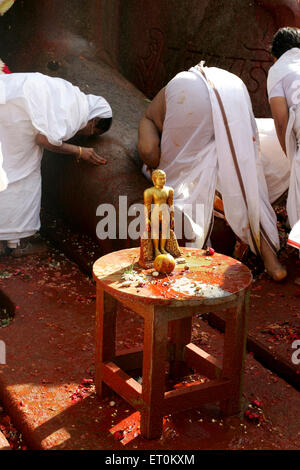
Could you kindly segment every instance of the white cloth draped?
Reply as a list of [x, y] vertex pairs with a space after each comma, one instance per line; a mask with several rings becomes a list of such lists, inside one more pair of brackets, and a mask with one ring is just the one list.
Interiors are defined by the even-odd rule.
[[104, 98], [92, 95], [86, 95], [80, 91], [80, 89], [67, 81], [60, 78], [54, 78], [38, 73], [13, 73], [15, 74], [4, 75], [0, 77], [0, 104], [5, 104], [14, 101], [18, 98], [20, 104], [30, 117], [33, 126], [37, 131], [46, 136], [50, 143], [54, 145], [61, 145], [63, 141], [67, 140], [74, 136], [77, 131], [85, 127], [89, 120], [96, 116], [105, 117], [112, 117], [112, 112], [110, 106]]
[[267, 83], [267, 87], [268, 95], [270, 96], [273, 87], [287, 75], [293, 72], [300, 73], [300, 48], [292, 48], [286, 52], [273, 64], [269, 70], [268, 74]]
[[256, 123], [258, 129], [262, 162], [264, 174], [266, 180], [270, 203], [272, 204], [289, 189], [290, 173], [290, 162], [281, 147], [277, 136], [273, 118], [256, 118]]
[[[209, 230], [213, 207], [214, 196], [216, 187], [222, 193], [226, 219], [238, 237], [255, 250], [250, 231], [251, 226], [256, 245], [260, 249], [260, 225], [262, 225], [272, 244], [278, 250], [279, 242], [275, 214], [269, 202], [262, 164], [257, 147], [258, 134], [247, 89], [238, 77], [221, 69], [204, 67], [205, 74], [216, 86], [224, 105], [234, 145], [245, 190], [247, 206], [245, 204], [233, 160], [220, 108], [213, 90], [207, 83], [201, 73], [200, 68], [196, 66], [175, 76], [166, 87], [166, 117], [164, 122], [161, 146], [161, 158], [159, 167], [165, 171], [167, 176], [167, 184], [174, 188], [174, 204], [181, 209], [188, 203], [193, 206], [192, 217], [197, 223], [193, 227], [196, 238], [196, 246], [201, 247]], [[196, 204], [204, 206], [204, 216], [202, 222], [196, 219]]]
[[293, 227], [289, 235], [287, 243], [291, 246], [300, 250], [300, 219]]
[[8, 181], [6, 173], [3, 168], [3, 163], [2, 146], [0, 141], [0, 192], [5, 190], [6, 189], [8, 185]]
[[[274, 86], [292, 72], [299, 78], [294, 83], [295, 93], [291, 100], [292, 104], [289, 108], [289, 119], [285, 137], [286, 143], [286, 150], [290, 165], [290, 175], [289, 190], [287, 202], [287, 210], [290, 226], [294, 229], [297, 223], [300, 219], [300, 151], [299, 147], [300, 141], [300, 102], [299, 98], [300, 80], [300, 48], [292, 48], [280, 57], [269, 70], [268, 79], [268, 91], [269, 95]], [[295, 228], [290, 234], [289, 239], [293, 236], [295, 238], [298, 232]], [[297, 242], [300, 243], [299, 237]]]
[[0, 204], [0, 240], [9, 240], [27, 237], [34, 234], [40, 227], [40, 221], [39, 217], [41, 193], [41, 183], [40, 166], [42, 155], [42, 148], [35, 143], [35, 138], [38, 133], [45, 135], [51, 144], [59, 146], [62, 142], [71, 138], [95, 116], [106, 117], [112, 117], [111, 108], [104, 98], [91, 95], [86, 95], [70, 83], [62, 79], [49, 77], [38, 73], [20, 73], [0, 76], [0, 142], [2, 146], [3, 165], [0, 158]]
[[192, 239], [196, 237], [195, 246], [201, 248], [208, 232], [211, 221], [211, 208], [213, 203], [217, 177], [216, 167], [217, 163], [217, 155], [214, 137], [213, 124], [210, 100], [205, 83], [192, 71], [177, 74], [168, 84], [165, 91], [166, 101], [166, 113], [163, 128], [161, 144], [161, 157], [159, 167], [165, 171], [167, 176], [167, 184], [174, 188], [174, 206], [186, 214], [184, 231], [187, 238]]
[[291, 170], [289, 189], [287, 204], [287, 210], [290, 226], [293, 227], [300, 219], [300, 151], [299, 147], [300, 139], [300, 105], [289, 108], [289, 120], [286, 133], [286, 148], [288, 159], [290, 160]]

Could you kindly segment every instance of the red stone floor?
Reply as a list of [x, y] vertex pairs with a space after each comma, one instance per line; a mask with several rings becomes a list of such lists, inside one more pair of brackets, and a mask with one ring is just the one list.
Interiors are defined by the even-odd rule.
[[[93, 281], [79, 270], [77, 266], [49, 244], [49, 251], [46, 256], [20, 259], [4, 258], [0, 259], [0, 291], [10, 298], [15, 307], [15, 316], [11, 323], [0, 329], [0, 339], [6, 343], [6, 365], [0, 365], [0, 399], [5, 410], [0, 415], [0, 426], [15, 448], [44, 449], [160, 450], [275, 449], [299, 449], [300, 425], [300, 393], [284, 379], [263, 365], [249, 351], [246, 358], [242, 413], [238, 416], [222, 419], [217, 404], [165, 417], [163, 434], [160, 439], [152, 441], [144, 440], [139, 434], [139, 414], [114, 393], [107, 399], [99, 399], [95, 394], [93, 382], [94, 360], [95, 288]], [[276, 323], [278, 310], [281, 314], [285, 304], [275, 305], [282, 300], [294, 308], [285, 310], [299, 315], [299, 299], [292, 277], [283, 288], [264, 277], [254, 284], [254, 294], [250, 311], [250, 328], [253, 335], [255, 328], [251, 315], [255, 318], [260, 310], [261, 320], [258, 333], [272, 339], [265, 343], [276, 351], [278, 343], [286, 358], [293, 353], [289, 332], [285, 329], [285, 335], [274, 339], [273, 333], [262, 333], [262, 323], [266, 322], [271, 332], [270, 322]], [[122, 309], [118, 315], [117, 347], [120, 351], [142, 344], [143, 326], [141, 319]], [[223, 336], [221, 332], [209, 325], [207, 320], [194, 318], [193, 337], [195, 343], [216, 356], [221, 357]], [[191, 376], [186, 378], [183, 386], [194, 380], [207, 380], [202, 377]], [[282, 288], [282, 293], [289, 292], [288, 297], [275, 297]]]

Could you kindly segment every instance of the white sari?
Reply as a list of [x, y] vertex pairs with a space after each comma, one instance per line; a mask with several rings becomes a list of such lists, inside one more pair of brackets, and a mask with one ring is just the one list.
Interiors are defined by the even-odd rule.
[[104, 98], [91, 95], [86, 95], [70, 83], [60, 78], [53, 78], [37, 73], [19, 73], [0, 76], [0, 141], [2, 149], [0, 156], [0, 240], [16, 240], [33, 235], [40, 227], [41, 176], [40, 169], [42, 154], [42, 148], [35, 143], [35, 138], [38, 133], [45, 135], [51, 144], [58, 146], [75, 135], [82, 128], [86, 126], [87, 122], [95, 116], [106, 117], [112, 117], [111, 108]]

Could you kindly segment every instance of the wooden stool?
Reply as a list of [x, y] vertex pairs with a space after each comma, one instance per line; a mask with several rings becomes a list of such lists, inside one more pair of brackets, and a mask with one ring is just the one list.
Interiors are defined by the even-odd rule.
[[[247, 315], [252, 275], [248, 268], [236, 260], [217, 253], [208, 257], [203, 250], [181, 248], [187, 265], [177, 265], [172, 276], [161, 275], [157, 278], [149, 276], [143, 285], [122, 287], [124, 271], [131, 267], [140, 275], [147, 272], [138, 266], [139, 248], [134, 248], [111, 253], [97, 260], [92, 269], [97, 286], [95, 383], [98, 396], [102, 396], [104, 382], [141, 413], [141, 435], [149, 439], [159, 438], [162, 432], [163, 416], [177, 411], [187, 410], [208, 402], [220, 402], [222, 411], [226, 416], [240, 412], [243, 370], [246, 343]], [[192, 315], [204, 313], [226, 308], [226, 326], [224, 344], [223, 364], [219, 364], [215, 358], [190, 342], [191, 338]], [[117, 301], [144, 318], [144, 349], [117, 355], [115, 347]], [[165, 391], [165, 365], [167, 358], [170, 362], [172, 376], [181, 376], [186, 368], [193, 369], [210, 379], [207, 383], [195, 384], [174, 390]], [[202, 283], [207, 285], [204, 296], [184, 291], [177, 286], [180, 279], [188, 279], [187, 283]], [[142, 366], [142, 386], [125, 372]]]

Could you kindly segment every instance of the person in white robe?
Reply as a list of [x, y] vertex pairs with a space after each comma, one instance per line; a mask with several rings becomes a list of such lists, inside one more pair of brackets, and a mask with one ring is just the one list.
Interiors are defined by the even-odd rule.
[[[262, 256], [266, 269], [275, 281], [282, 280], [287, 274], [285, 269], [279, 262], [276, 255], [279, 245], [276, 217], [270, 203], [259, 150], [259, 137], [249, 95], [243, 82], [236, 76], [224, 70], [213, 67], [204, 67], [202, 63], [187, 71], [177, 74], [153, 99], [140, 123], [138, 147], [140, 157], [144, 164], [144, 174], [147, 174], [146, 165], [149, 169], [158, 167], [166, 172], [168, 185], [174, 188], [174, 206], [184, 212], [186, 206], [193, 207], [188, 216], [194, 235], [194, 246], [200, 248], [205, 245], [210, 234], [214, 199], [216, 189], [221, 193], [224, 207], [226, 220], [240, 240], [249, 245], [253, 252]], [[203, 216], [197, 217], [197, 206]]]
[[41, 179], [41, 161], [44, 148], [58, 153], [74, 155], [78, 160], [82, 159], [97, 165], [106, 163], [105, 159], [96, 153], [94, 149], [75, 145], [65, 142], [78, 133], [88, 135], [101, 134], [110, 128], [112, 117], [112, 111], [108, 102], [102, 97], [84, 94], [81, 90], [64, 79], [49, 77], [39, 73], [15, 73], [0, 76], [0, 253], [7, 253], [7, 247], [12, 249], [12, 256], [28, 255], [36, 252], [34, 246], [27, 241], [40, 229]]
[[269, 200], [272, 205], [278, 201], [287, 191], [289, 187], [290, 175], [290, 163], [280, 145], [276, 132], [274, 121], [272, 118], [256, 118], [256, 122], [259, 134], [260, 150], [260, 155], [262, 160], [262, 164], [268, 190]]
[[292, 229], [288, 240], [288, 244], [299, 248], [300, 244], [300, 233], [299, 229], [300, 213], [300, 151], [299, 147], [300, 141], [300, 29], [296, 28], [286, 27], [278, 30], [273, 39], [271, 52], [274, 58], [274, 65], [269, 69], [267, 84], [269, 100], [279, 142], [287, 158], [286, 166], [290, 166], [290, 174], [289, 189], [287, 203], [287, 211], [289, 223]]

